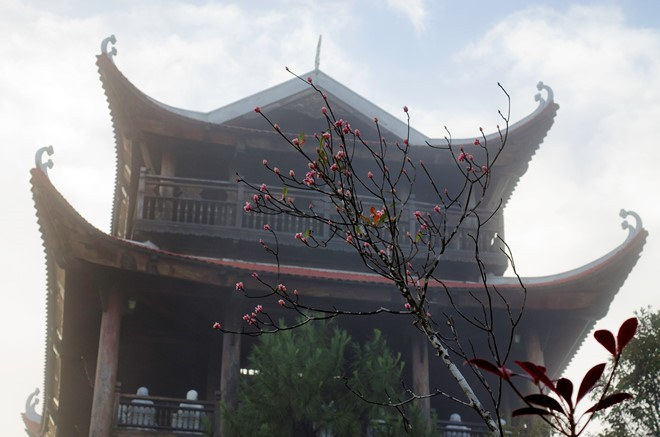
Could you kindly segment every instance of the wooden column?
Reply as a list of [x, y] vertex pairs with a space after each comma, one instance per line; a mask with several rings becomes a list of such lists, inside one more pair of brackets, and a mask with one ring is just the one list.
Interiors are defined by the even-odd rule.
[[101, 322], [95, 379], [89, 437], [109, 437], [112, 431], [114, 412], [114, 392], [117, 376], [122, 305], [121, 295], [115, 289], [104, 295], [104, 309]]
[[[237, 407], [240, 372], [240, 365], [241, 343], [242, 336], [238, 334], [223, 334], [220, 385], [220, 399], [221, 403], [232, 409]], [[239, 320], [239, 316], [231, 311], [231, 304], [225, 313], [225, 326], [231, 330], [238, 330]], [[228, 437], [227, 426], [224, 420], [220, 420], [220, 426], [221, 436]]]
[[[412, 360], [413, 392], [417, 395], [428, 395], [430, 392], [430, 387], [429, 366], [427, 341], [426, 337], [419, 335], [415, 335], [412, 339]], [[431, 423], [430, 404], [430, 398], [426, 398], [417, 401], [417, 404], [420, 408], [422, 415], [430, 426]]]

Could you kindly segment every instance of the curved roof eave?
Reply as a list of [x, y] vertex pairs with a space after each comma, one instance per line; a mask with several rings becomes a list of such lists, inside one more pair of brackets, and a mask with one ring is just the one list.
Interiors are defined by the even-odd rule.
[[[305, 81], [295, 77], [289, 80], [208, 112], [204, 112], [180, 108], [163, 103], [141, 91], [133, 85], [122, 75], [123, 79], [128, 83], [153, 105], [177, 115], [194, 120], [216, 124], [221, 124], [241, 116], [252, 112], [256, 106], [266, 106], [309, 89], [309, 85]], [[314, 70], [299, 77], [311, 77], [315, 85], [339, 99], [369, 117], [377, 116], [379, 120], [379, 124], [401, 138], [409, 138], [410, 145], [419, 145], [445, 143], [444, 138], [431, 138], [384, 110], [326, 74], [319, 70]], [[550, 87], [539, 81], [536, 88], [540, 91], [545, 89], [548, 97], [544, 99], [540, 93], [535, 94], [535, 100], [540, 103], [533, 112], [522, 119], [510, 125], [508, 132], [510, 136], [535, 121], [546, 109], [554, 104], [554, 94]], [[107, 56], [102, 54], [99, 58], [99, 68], [118, 68]], [[471, 144], [475, 139], [457, 138], [452, 141], [455, 145]], [[500, 136], [499, 132], [494, 132], [486, 135], [486, 141], [498, 141]]]

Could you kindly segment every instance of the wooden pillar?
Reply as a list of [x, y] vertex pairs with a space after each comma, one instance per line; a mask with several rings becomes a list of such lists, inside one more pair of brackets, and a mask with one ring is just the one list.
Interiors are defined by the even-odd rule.
[[[413, 392], [417, 395], [426, 395], [430, 394], [430, 381], [429, 372], [428, 349], [426, 336], [416, 335], [412, 339], [412, 360]], [[417, 401], [420, 410], [428, 425], [431, 425], [430, 402], [430, 398], [426, 398]]]
[[[240, 372], [240, 365], [241, 343], [242, 335], [238, 334], [230, 334], [224, 333], [223, 338], [220, 383], [220, 402], [229, 408], [233, 409], [237, 408]], [[225, 326], [231, 330], [238, 330], [239, 320], [238, 315], [231, 312], [231, 305], [225, 313]], [[221, 436], [228, 437], [226, 422], [222, 419], [220, 423]]]
[[109, 437], [112, 431], [114, 412], [114, 392], [117, 376], [122, 305], [121, 295], [115, 289], [105, 294], [104, 309], [102, 316], [100, 331], [95, 379], [89, 435], [91, 437]]

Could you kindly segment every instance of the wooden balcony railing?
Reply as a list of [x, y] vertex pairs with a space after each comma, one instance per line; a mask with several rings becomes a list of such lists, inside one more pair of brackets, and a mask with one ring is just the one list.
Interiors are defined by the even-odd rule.
[[[330, 237], [330, 229], [319, 222], [310, 218], [293, 217], [285, 214], [271, 215], [245, 213], [243, 209], [246, 201], [252, 201], [253, 192], [241, 184], [231, 182], [151, 175], [142, 169], [139, 180], [138, 193], [133, 226], [134, 231], [151, 231], [203, 235], [255, 241], [260, 238], [269, 239], [270, 234], [262, 230], [265, 223], [278, 233], [290, 234], [292, 238], [280, 238], [280, 244], [289, 245], [300, 244], [292, 237], [298, 232], [304, 232], [309, 229], [320, 240]], [[474, 254], [473, 242], [469, 234], [475, 235], [477, 221], [469, 217], [463, 223], [457, 235], [452, 239], [447, 252], [447, 257], [463, 259]], [[479, 241], [481, 257], [484, 262], [502, 262], [502, 257], [497, 245], [492, 244], [496, 233], [501, 228], [499, 219], [493, 219], [480, 229]], [[336, 213], [333, 206], [312, 193], [301, 190], [290, 189], [287, 195], [303, 208], [310, 204], [315, 205], [315, 212], [322, 216], [332, 218]], [[408, 231], [414, 234], [419, 226], [414, 216], [414, 211], [433, 211], [434, 204], [410, 201], [406, 206], [400, 226], [402, 236]], [[350, 247], [338, 238], [329, 245], [333, 250], [350, 251]], [[456, 223], [459, 219], [459, 213], [448, 212], [448, 224]], [[366, 203], [373, 199], [373, 206], [379, 206], [377, 199], [363, 198]], [[275, 196], [280, 194], [271, 192]]]
[[155, 435], [175, 432], [182, 436], [218, 436], [216, 402], [209, 402], [150, 396], [141, 396], [122, 393], [116, 393], [116, 412], [115, 434], [122, 435], [122, 431], [140, 434], [138, 431], [148, 432]]

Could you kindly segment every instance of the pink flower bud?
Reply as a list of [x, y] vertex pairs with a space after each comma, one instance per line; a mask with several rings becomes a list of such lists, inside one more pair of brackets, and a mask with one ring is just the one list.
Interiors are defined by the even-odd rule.
[[474, 141], [474, 145], [477, 146], [481, 145], [480, 144], [480, 143], [479, 139], [475, 139]]
[[374, 176], [372, 172], [370, 171], [368, 171], [367, 176], [369, 179], [373, 179]]
[[283, 299], [279, 299], [278, 302], [279, 305], [284, 307], [286, 304], [284, 300]]
[[262, 183], [260, 187], [260, 191], [263, 192], [268, 192], [267, 187], [265, 183]]
[[243, 282], [237, 282], [235, 285], [235, 289], [238, 291], [242, 291], [244, 290], [244, 286]]
[[327, 93], [323, 92], [322, 95], [323, 99], [326, 100], [327, 100], [328, 97]]
[[265, 194], [264, 199], [266, 200], [264, 201], [269, 201], [271, 200], [271, 196], [269, 194]]
[[298, 138], [293, 138], [295, 139], [292, 139], [291, 143], [295, 146], [299, 146], [299, 142]]
[[295, 178], [295, 174], [293, 170], [290, 170], [289, 173], [289, 177], [291, 178]]
[[260, 195], [258, 194], [254, 194], [253, 197], [253, 202], [254, 200], [255, 204], [258, 204], [259, 198], [260, 200]]
[[215, 322], [213, 325], [213, 329], [218, 330], [222, 329], [221, 328], [221, 324], [219, 322]]
[[254, 108], [254, 112], [257, 113], [261, 113], [261, 110], [259, 106], [257, 106]]
[[275, 123], [273, 126], [275, 130], [280, 131], [280, 127], [279, 124]]
[[322, 135], [323, 138], [327, 140], [330, 139], [331, 135], [329, 132], [324, 132]]
[[345, 135], [349, 133], [349, 127], [347, 126], [345, 126], [342, 131]]
[[434, 208], [434, 211], [439, 214], [441, 213], [441, 207], [438, 205], [437, 204]]
[[354, 132], [354, 133], [356, 137], [360, 137], [360, 131], [359, 129], [355, 129]]
[[373, 120], [375, 124], [376, 122], [376, 125], [379, 121], [378, 117], [374, 117]]
[[421, 216], [421, 212], [419, 210], [415, 210], [417, 211], [414, 211], [414, 215], [418, 220]]
[[253, 278], [258, 278], [258, 274], [257, 272], [253, 272], [252, 275]]
[[312, 77], [310, 76], [311, 77], [307, 77], [307, 80], [311, 85], [312, 81]]
[[336, 154], [336, 159], [338, 160], [342, 160], [345, 156], [345, 152], [343, 150], [339, 150]]
[[286, 292], [286, 286], [283, 284], [278, 284], [277, 289], [278, 291], [282, 292]]
[[270, 228], [269, 224], [265, 224], [264, 223], [263, 228], [266, 231], [270, 231], [271, 227]]
[[403, 110], [406, 114], [408, 111], [408, 107], [404, 105], [403, 108]]
[[404, 306], [405, 309], [409, 311], [411, 309], [411, 305], [410, 304], [406, 302]]
[[268, 162], [265, 158], [262, 162], [263, 165], [266, 166], [268, 165]]
[[488, 166], [484, 165], [482, 167], [482, 171], [484, 172], [488, 172], [489, 168], [488, 170]]
[[294, 289], [293, 294], [296, 296], [300, 295], [299, 294], [298, 290], [296, 289]]
[[346, 238], [346, 240], [347, 244], [348, 244], [352, 245], [354, 240], [353, 241], [353, 236], [349, 233]]
[[252, 210], [252, 206], [249, 201], [246, 201], [246, 202], [243, 208], [245, 212], [248, 212]]
[[321, 108], [321, 112], [324, 114], [327, 114], [327, 109], [325, 106]]
[[280, 171], [278, 167], [274, 167], [273, 170], [274, 173], [276, 174], [280, 174]]
[[260, 304], [255, 307], [255, 312], [258, 313], [264, 312], [263, 311], [263, 306]]
[[299, 232], [295, 234], [294, 238], [300, 240], [302, 240], [303, 236], [301, 232]]

